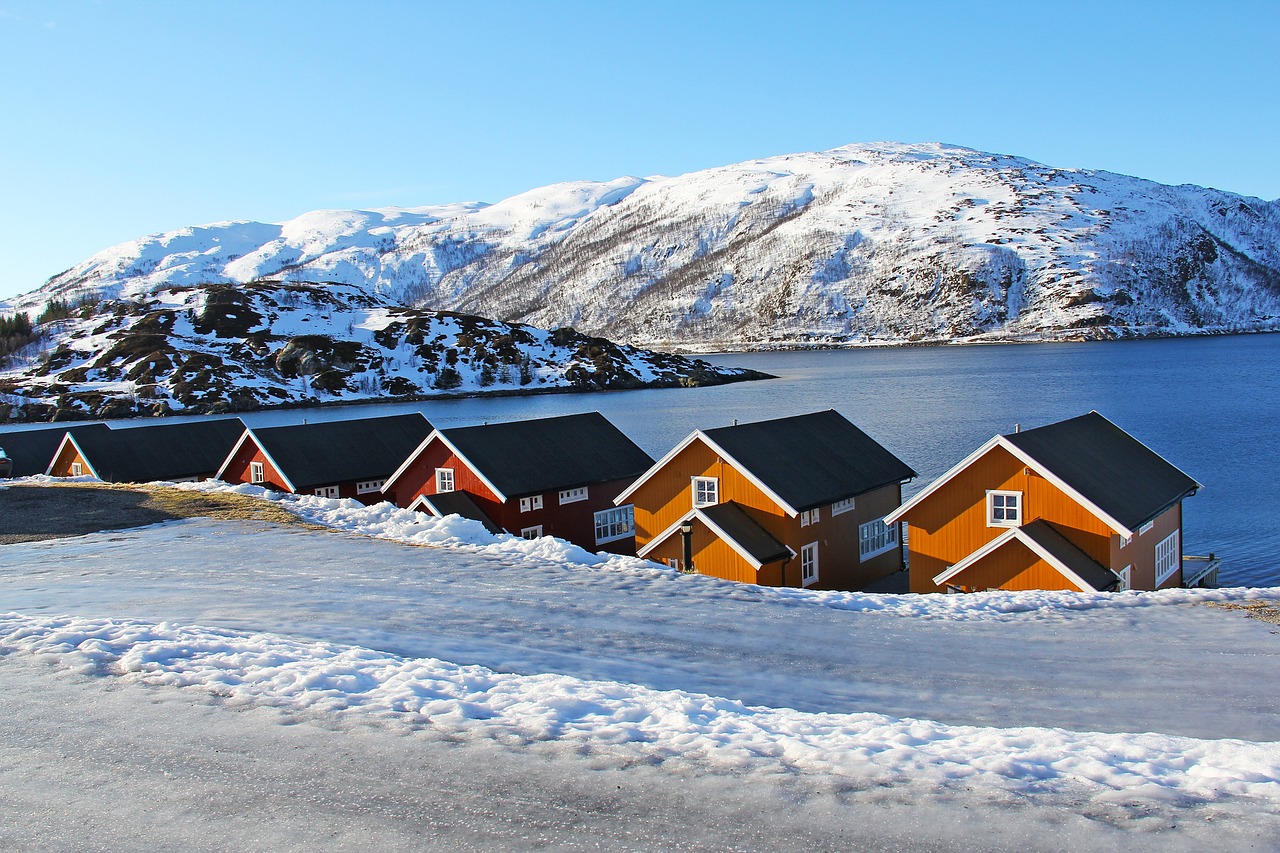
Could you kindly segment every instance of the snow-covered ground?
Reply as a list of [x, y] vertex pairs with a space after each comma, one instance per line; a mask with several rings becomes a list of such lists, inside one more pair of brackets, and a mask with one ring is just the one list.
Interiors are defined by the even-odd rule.
[[[1280, 637], [1273, 626], [1197, 602], [1280, 596], [1280, 590], [1177, 591], [1153, 594], [1000, 594], [924, 597], [768, 590], [679, 575], [632, 558], [593, 555], [562, 542], [489, 536], [474, 523], [309, 497], [275, 496], [287, 507], [335, 532], [202, 520], [0, 548], [0, 800], [16, 804], [0, 842], [83, 846], [92, 826], [112, 826], [125, 847], [167, 837], [173, 846], [425, 846], [448, 848], [583, 846], [680, 849], [844, 847], [1079, 849], [1083, 846], [1274, 849], [1280, 832]], [[156, 814], [120, 824], [101, 820], [117, 797], [154, 799]], [[200, 827], [225, 827], [226, 836], [201, 835]]]

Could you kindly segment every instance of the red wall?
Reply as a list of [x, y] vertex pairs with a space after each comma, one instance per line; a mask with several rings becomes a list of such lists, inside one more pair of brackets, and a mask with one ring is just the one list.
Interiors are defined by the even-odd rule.
[[[223, 482], [234, 483], [251, 483], [250, 462], [261, 462], [264, 466], [265, 482], [258, 484], [270, 489], [286, 492], [293, 492], [285, 483], [284, 478], [274, 467], [256, 442], [251, 440], [245, 442], [235, 453], [222, 476]], [[379, 491], [358, 496], [356, 481], [325, 484], [339, 486], [339, 497], [355, 499], [366, 505], [375, 504], [385, 499]], [[314, 486], [303, 492], [305, 494], [314, 494]]]
[[635, 554], [635, 537], [628, 537], [599, 545], [595, 543], [594, 513], [614, 506], [612, 501], [631, 481], [622, 480], [588, 486], [588, 499], [559, 506], [557, 490], [543, 494], [543, 509], [521, 513], [518, 497], [503, 504], [489, 487], [442, 441], [434, 440], [419, 453], [392, 487], [395, 505], [407, 507], [420, 496], [436, 494], [435, 469], [440, 468], [453, 468], [455, 490], [468, 493], [483, 512], [497, 525], [508, 532], [519, 535], [522, 529], [542, 525], [543, 534], [568, 540], [591, 551], [604, 550], [614, 553]]

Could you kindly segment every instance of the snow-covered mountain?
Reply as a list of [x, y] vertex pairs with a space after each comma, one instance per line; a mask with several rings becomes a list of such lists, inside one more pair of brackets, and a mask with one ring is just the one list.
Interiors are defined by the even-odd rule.
[[356, 285], [393, 304], [462, 311], [549, 328], [567, 326], [640, 344], [673, 344], [702, 349], [812, 343], [1120, 337], [1280, 328], [1280, 204], [1190, 185], [1174, 187], [1112, 173], [1048, 167], [1025, 159], [946, 145], [884, 143], [769, 158], [678, 176], [556, 184], [491, 204], [472, 203], [410, 209], [312, 212], [282, 224], [225, 222], [146, 237], [100, 252], [7, 307], [37, 307], [51, 298], [135, 298], [165, 286], [264, 280]]
[[242, 285], [177, 285], [134, 291], [130, 297], [60, 304], [59, 316], [37, 325], [38, 339], [17, 352], [6, 367], [0, 360], [0, 422], [10, 418], [39, 420], [197, 412], [249, 411], [265, 406], [470, 393], [526, 393], [557, 389], [588, 390], [716, 384], [765, 376], [754, 371], [715, 367], [696, 359], [622, 346], [568, 329], [550, 331], [463, 314], [402, 308], [354, 286], [258, 282]]

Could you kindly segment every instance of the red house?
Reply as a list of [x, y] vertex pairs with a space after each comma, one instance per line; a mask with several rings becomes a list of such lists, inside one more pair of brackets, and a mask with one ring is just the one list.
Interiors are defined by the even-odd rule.
[[583, 414], [433, 431], [388, 479], [386, 489], [396, 494], [396, 504], [442, 517], [453, 513], [482, 521], [492, 530], [500, 529], [529, 539], [549, 534], [591, 549], [634, 554], [633, 508], [613, 506], [613, 497], [652, 464], [652, 458], [597, 412]]
[[1183, 574], [1182, 501], [1202, 487], [1197, 482], [1097, 412], [1030, 430], [995, 436], [887, 517], [887, 523], [907, 522], [912, 592], [1004, 590], [1149, 590], [1196, 583], [1215, 569], [1217, 560], [1198, 560], [1194, 572]]
[[383, 491], [385, 480], [431, 430], [431, 424], [419, 413], [394, 416], [246, 429], [218, 469], [216, 477], [226, 482], [259, 484], [274, 490], [336, 498], [353, 498], [368, 505], [394, 498]]
[[244, 430], [244, 424], [238, 418], [173, 422], [114, 428], [101, 423], [67, 430], [45, 473], [57, 477], [92, 476], [107, 482], [199, 481], [213, 476], [229, 449]]

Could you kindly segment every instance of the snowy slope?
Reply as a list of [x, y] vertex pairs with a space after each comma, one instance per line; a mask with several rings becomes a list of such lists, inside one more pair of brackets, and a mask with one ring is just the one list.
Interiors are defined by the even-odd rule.
[[[997, 593], [969, 596], [881, 596], [754, 588], [676, 572], [633, 558], [591, 554], [563, 542], [490, 535], [472, 521], [430, 518], [394, 508], [205, 483], [185, 487], [257, 494], [340, 531], [414, 543], [423, 547], [261, 525], [200, 520], [0, 549], [0, 595], [16, 612], [0, 615], [0, 669], [42, 664], [62, 673], [151, 688], [140, 700], [152, 704], [177, 691], [220, 710], [275, 709], [283, 722], [308, 721], [361, 742], [360, 729], [384, 729], [454, 742], [464, 767], [469, 750], [493, 743], [563, 768], [654, 767], [683, 790], [686, 775], [711, 776], [734, 788], [786, 778], [866, 804], [889, 792], [912, 805], [915, 822], [947, 802], [1015, 820], [1025, 808], [1045, 806], [1120, 830], [1113, 842], [1191, 841], [1210, 829], [1220, 847], [1273, 838], [1280, 812], [1280, 725], [1271, 677], [1280, 651], [1269, 625], [1192, 603], [1276, 598], [1280, 590], [1193, 590], [1123, 594]], [[1188, 666], [1185, 656], [1161, 654], [1170, 635], [1209, 666]], [[921, 653], [945, 645], [952, 656]]]
[[416, 397], [440, 394], [540, 391], [554, 389], [590, 390], [713, 384], [759, 376], [751, 371], [715, 368], [699, 360], [623, 346], [565, 329], [550, 331], [463, 314], [400, 308], [355, 286], [255, 283], [247, 285], [168, 286], [81, 307], [70, 317], [40, 326], [46, 337], [22, 350], [7, 368], [0, 367], [0, 417], [46, 420], [57, 411], [107, 418], [178, 411], [205, 412], [248, 411], [270, 405]]
[[1173, 187], [1112, 173], [1048, 167], [1028, 160], [946, 145], [880, 143], [763, 159], [679, 176], [556, 184], [488, 205], [475, 203], [403, 210], [313, 212], [281, 225], [223, 223], [147, 237], [106, 250], [50, 280], [44, 288], [13, 301], [7, 310], [35, 309], [52, 297], [133, 297], [166, 285], [265, 279], [347, 283], [400, 304], [468, 312], [550, 328], [567, 326], [636, 343], [712, 348], [790, 343], [1139, 336], [1280, 328], [1280, 204], [1189, 185]]

